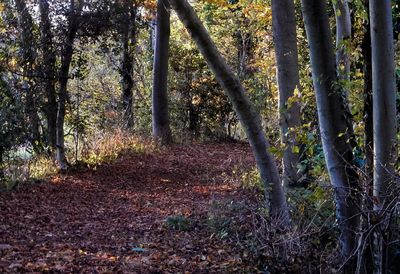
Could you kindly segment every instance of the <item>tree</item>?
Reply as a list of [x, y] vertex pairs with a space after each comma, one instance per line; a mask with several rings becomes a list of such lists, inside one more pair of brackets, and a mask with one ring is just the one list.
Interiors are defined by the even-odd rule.
[[336, 21], [336, 64], [338, 72], [339, 80], [344, 81], [350, 81], [350, 67], [351, 63], [350, 60], [349, 47], [348, 42], [351, 37], [351, 19], [350, 12], [348, 4], [348, 0], [337, 0], [333, 1], [333, 5], [335, 13]]
[[[367, 11], [368, 17], [363, 24], [364, 28], [364, 34], [362, 44], [362, 50], [364, 65], [363, 63], [364, 85], [364, 113], [365, 135], [365, 143], [364, 147], [365, 152], [366, 164], [365, 170], [368, 178], [370, 178], [372, 184], [373, 172], [373, 110], [372, 87], [372, 68], [371, 45], [371, 33], [370, 28], [369, 5], [369, 0], [364, 0], [363, 5]], [[369, 196], [372, 197], [372, 186], [368, 191]]]
[[[377, 200], [374, 207], [378, 215], [382, 216], [382, 231], [388, 225], [390, 216], [387, 212], [391, 210], [389, 206], [396, 198], [392, 188], [393, 188], [395, 180], [394, 176], [395, 172], [396, 154], [396, 96], [395, 73], [393, 38], [393, 27], [390, 0], [370, 0], [369, 5], [370, 10], [371, 30], [372, 66], [373, 110], [374, 154], [374, 186], [373, 193]], [[377, 273], [386, 273], [388, 270], [388, 247], [389, 238], [387, 234], [382, 236], [377, 236], [375, 248], [376, 269]]]
[[293, 100], [289, 101], [294, 95], [295, 90], [300, 88], [299, 76], [297, 40], [296, 26], [295, 9], [293, 0], [272, 0], [272, 12], [274, 35], [275, 52], [277, 63], [277, 73], [279, 92], [279, 104], [281, 131], [281, 139], [285, 145], [285, 149], [283, 158], [284, 174], [284, 181], [289, 185], [295, 185], [299, 183], [301, 175], [298, 171], [299, 155], [298, 146], [294, 132], [294, 129], [300, 125], [300, 106], [298, 102]]
[[316, 96], [320, 131], [326, 164], [330, 178], [334, 191], [334, 195], [336, 206], [336, 216], [341, 233], [340, 237], [341, 255], [347, 260], [346, 270], [350, 272], [354, 270], [355, 260], [351, 258], [357, 246], [357, 240], [356, 236], [359, 228], [360, 212], [360, 197], [358, 176], [354, 162], [352, 151], [347, 134], [350, 130], [346, 115], [345, 114], [347, 110], [343, 101], [343, 91], [337, 83], [338, 78], [336, 72], [335, 61], [326, 1], [316, 0], [302, 0], [302, 6], [305, 25], [308, 41], [310, 48], [313, 80]]
[[157, 5], [156, 31], [154, 57], [153, 74], [152, 108], [153, 128], [153, 136], [161, 141], [161, 143], [166, 144], [171, 143], [171, 132], [169, 122], [168, 99], [167, 87], [168, 85], [168, 60], [169, 50], [170, 28], [170, 5], [168, 0], [158, 0]]
[[70, 5], [68, 17], [68, 22], [67, 31], [61, 54], [61, 65], [59, 73], [59, 88], [58, 101], [57, 122], [57, 126], [56, 130], [57, 134], [57, 159], [60, 170], [68, 170], [68, 164], [65, 153], [64, 127], [64, 123], [66, 111], [66, 103], [68, 95], [67, 85], [69, 77], [69, 70], [72, 58], [74, 47], [74, 43], [78, 29], [79, 25], [79, 17], [81, 13], [83, 6], [83, 0], [79, 0], [75, 9], [75, 1], [71, 0]]
[[57, 139], [56, 135], [57, 113], [57, 103], [55, 86], [56, 76], [55, 70], [56, 68], [56, 53], [55, 53], [53, 37], [49, 15], [49, 4], [47, 0], [39, 0], [40, 24], [40, 45], [42, 57], [41, 71], [42, 73], [41, 77], [47, 100], [45, 108], [45, 112], [47, 120], [47, 138], [52, 149], [56, 149]]
[[338, 83], [341, 87], [342, 91], [343, 102], [345, 109], [345, 115], [349, 116], [346, 120], [348, 123], [348, 132], [346, 132], [347, 137], [352, 145], [354, 150], [357, 146], [355, 139], [354, 132], [352, 123], [350, 122], [351, 118], [351, 112], [350, 105], [348, 101], [348, 88], [350, 81], [350, 71], [351, 67], [350, 52], [350, 46], [349, 42], [351, 38], [352, 33], [351, 28], [351, 18], [348, 0], [336, 0], [332, 2], [335, 13], [336, 23], [336, 67], [338, 79]]
[[40, 142], [39, 119], [37, 111], [37, 97], [35, 93], [36, 85], [34, 78], [35, 70], [34, 70], [37, 54], [35, 46], [37, 42], [34, 35], [34, 24], [33, 19], [28, 10], [24, 0], [16, 0], [15, 2], [18, 14], [18, 25], [21, 30], [20, 35], [20, 40], [21, 44], [20, 46], [22, 55], [21, 61], [21, 65], [23, 72], [23, 88], [26, 92], [25, 103], [25, 110], [27, 117], [28, 139], [36, 152], [40, 152]]
[[193, 9], [187, 1], [183, 0], [169, 0], [172, 6], [176, 12], [180, 20], [185, 26], [201, 52], [210, 68], [230, 99], [237, 114], [245, 130], [254, 154], [260, 173], [262, 181], [265, 186], [268, 206], [272, 217], [280, 220], [282, 225], [285, 226], [291, 223], [284, 191], [281, 183], [280, 178], [274, 157], [269, 153], [270, 145], [262, 129], [260, 118], [254, 109], [247, 96], [243, 86], [222, 57], [208, 33]]
[[121, 38], [122, 46], [122, 54], [120, 71], [121, 75], [122, 91], [122, 96], [124, 116], [124, 122], [127, 128], [132, 128], [134, 124], [133, 109], [133, 93], [134, 81], [132, 73], [133, 73], [133, 52], [136, 42], [136, 23], [137, 7], [130, 1], [125, 1], [123, 7], [124, 11], [123, 12], [121, 25], [122, 29], [122, 40]]
[[0, 184], [2, 179], [4, 179], [4, 172], [3, 167], [4, 161], [4, 157], [6, 153], [10, 149], [16, 146], [21, 144], [23, 141], [23, 136], [24, 132], [23, 127], [24, 119], [23, 115], [21, 108], [22, 103], [17, 95], [12, 92], [6, 81], [3, 80], [3, 69], [0, 65], [0, 124], [2, 125], [0, 128]]

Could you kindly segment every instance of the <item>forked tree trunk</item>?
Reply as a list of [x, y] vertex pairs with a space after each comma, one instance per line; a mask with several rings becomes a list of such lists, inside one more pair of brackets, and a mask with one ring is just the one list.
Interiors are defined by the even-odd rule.
[[283, 159], [283, 168], [284, 166], [283, 178], [285, 185], [296, 186], [299, 182], [301, 175], [297, 168], [300, 158], [299, 152], [295, 150], [298, 146], [296, 139], [295, 128], [300, 126], [300, 106], [298, 101], [294, 100], [288, 102], [289, 98], [293, 97], [295, 89], [300, 89], [299, 77], [298, 56], [295, 9], [293, 0], [272, 0], [272, 12], [275, 52], [277, 64], [277, 73], [279, 92], [279, 104], [281, 131], [281, 137], [282, 141], [285, 145], [285, 149]]
[[[397, 156], [396, 151], [396, 95], [395, 72], [392, 17], [390, 0], [370, 0], [371, 39], [372, 53], [373, 106], [374, 150], [374, 187], [373, 194], [377, 200], [374, 205], [375, 211], [382, 216], [381, 225], [381, 230], [376, 232], [375, 246], [375, 269], [376, 273], [388, 273], [390, 255], [394, 255], [390, 249], [388, 242], [391, 240], [385, 228], [389, 223], [390, 213], [390, 205], [394, 199], [398, 199], [393, 192], [397, 186], [395, 182], [395, 165]], [[382, 235], [380, 235], [380, 231], [383, 231]]]
[[336, 215], [341, 233], [340, 238], [341, 254], [347, 262], [345, 268], [346, 272], [353, 272], [357, 260], [351, 258], [357, 247], [357, 241], [356, 236], [359, 229], [360, 211], [360, 199], [358, 175], [354, 163], [351, 144], [349, 144], [346, 132], [349, 131], [344, 113], [347, 112], [343, 103], [343, 92], [337, 84], [337, 79], [333, 46], [327, 12], [327, 4], [325, 0], [302, 0], [302, 6], [307, 36], [310, 47], [313, 79], [317, 103], [320, 130], [326, 164], [332, 185], [334, 189], [334, 195], [336, 206]]
[[55, 150], [57, 141], [56, 136], [57, 111], [57, 107], [55, 85], [55, 65], [56, 59], [53, 41], [53, 36], [51, 30], [51, 23], [49, 17], [49, 4], [47, 0], [39, 0], [40, 22], [40, 36], [41, 42], [42, 64], [42, 69], [43, 83], [47, 100], [45, 114], [46, 112], [47, 124], [47, 129], [48, 141], [52, 149]]
[[70, 10], [68, 18], [68, 27], [65, 41], [63, 46], [61, 60], [61, 66], [59, 76], [59, 86], [57, 120], [57, 161], [60, 169], [64, 171], [68, 169], [68, 163], [65, 152], [64, 124], [66, 109], [66, 103], [68, 95], [67, 86], [69, 75], [70, 64], [72, 60], [73, 51], [73, 47], [76, 35], [78, 28], [78, 17], [82, 11], [83, 5], [83, 0], [80, 0], [75, 10], [75, 1], [71, 0], [70, 5]]
[[168, 99], [168, 66], [169, 50], [170, 28], [170, 4], [168, 0], [158, 0], [157, 5], [156, 32], [154, 57], [153, 72], [153, 80], [152, 103], [153, 135], [156, 139], [160, 140], [162, 144], [167, 144], [171, 142], [171, 132], [169, 122]]
[[266, 189], [266, 195], [269, 208], [272, 217], [280, 220], [283, 226], [289, 225], [290, 219], [285, 194], [283, 189], [274, 157], [269, 152], [270, 145], [266, 138], [262, 128], [260, 119], [254, 108], [246, 95], [245, 89], [221, 55], [194, 10], [186, 0], [170, 0], [171, 5], [177, 13], [179, 18], [189, 32], [205, 59], [208, 65], [215, 75], [218, 81], [222, 86], [230, 99], [237, 114], [245, 130], [250, 143], [264, 184]]

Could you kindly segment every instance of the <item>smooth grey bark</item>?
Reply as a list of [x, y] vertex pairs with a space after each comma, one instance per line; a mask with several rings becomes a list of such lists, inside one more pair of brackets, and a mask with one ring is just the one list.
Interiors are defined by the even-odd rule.
[[383, 234], [381, 236], [379, 231], [375, 233], [376, 236], [374, 245], [375, 273], [388, 273], [389, 261], [393, 251], [388, 244], [391, 240], [385, 228], [389, 224], [390, 218], [390, 204], [394, 199], [398, 199], [393, 192], [394, 188], [399, 186], [395, 182], [395, 165], [397, 156], [396, 149], [396, 134], [397, 130], [396, 117], [396, 96], [395, 73], [393, 30], [391, 4], [391, 0], [370, 0], [369, 5], [370, 9], [372, 60], [373, 109], [374, 147], [374, 161], [373, 194], [376, 199], [374, 206], [375, 211], [382, 216], [381, 227]]
[[350, 12], [348, 4], [348, 0], [337, 0], [333, 1], [333, 5], [335, 13], [336, 21], [336, 63], [338, 72], [339, 80], [344, 81], [350, 81], [350, 64], [351, 66], [349, 50], [346, 44], [351, 37], [351, 19]]
[[372, 51], [372, 69], [373, 91], [373, 112], [374, 134], [374, 196], [378, 197], [380, 201], [380, 209], [390, 198], [390, 189], [391, 185], [394, 181], [394, 166], [396, 158], [396, 102], [395, 69], [394, 59], [393, 32], [391, 8], [391, 0], [370, 0], [371, 39]]
[[290, 218], [284, 191], [282, 185], [274, 157], [269, 152], [270, 145], [262, 129], [260, 118], [246, 95], [246, 91], [240, 82], [219, 52], [204, 26], [191, 6], [186, 0], [170, 0], [171, 5], [176, 12], [179, 18], [189, 32], [206, 61], [208, 65], [215, 75], [217, 80], [224, 89], [232, 104], [245, 130], [254, 154], [260, 173], [262, 181], [266, 189], [267, 205], [270, 211], [272, 217], [280, 220], [282, 226], [287, 226], [290, 222]]
[[37, 55], [35, 46], [37, 42], [34, 36], [34, 25], [32, 16], [29, 14], [25, 0], [15, 0], [18, 16], [18, 24], [21, 30], [20, 34], [21, 40], [21, 50], [23, 63], [20, 65], [23, 67], [24, 87], [26, 92], [25, 101], [25, 109], [27, 116], [27, 120], [28, 138], [33, 147], [36, 152], [41, 152], [39, 124], [39, 117], [37, 111], [37, 106], [36, 102], [37, 100], [35, 92], [36, 86], [33, 78], [35, 70], [34, 69]]
[[40, 33], [42, 60], [42, 74], [43, 84], [47, 100], [45, 110], [47, 121], [47, 135], [48, 141], [52, 149], [56, 150], [57, 139], [56, 135], [57, 113], [57, 108], [55, 84], [56, 76], [55, 70], [56, 56], [54, 48], [52, 31], [51, 30], [51, 23], [49, 17], [49, 4], [47, 0], [39, 0], [40, 24]]
[[299, 75], [298, 54], [295, 9], [293, 0], [272, 0], [272, 12], [275, 52], [277, 64], [277, 73], [279, 93], [279, 108], [280, 114], [281, 136], [282, 141], [285, 145], [285, 149], [283, 159], [283, 178], [285, 185], [294, 186], [298, 184], [302, 174], [298, 170], [297, 166], [300, 159], [300, 154], [293, 149], [299, 145], [296, 141], [296, 135], [292, 130], [301, 125], [300, 116], [300, 105], [298, 101], [288, 102], [289, 98], [293, 97], [295, 89], [300, 89]]
[[120, 71], [121, 75], [122, 99], [122, 102], [124, 114], [124, 122], [127, 128], [131, 128], [134, 126], [133, 107], [133, 88], [135, 84], [133, 77], [133, 65], [134, 60], [133, 56], [134, 52], [134, 48], [136, 43], [136, 14], [137, 12], [136, 7], [128, 6], [128, 3], [125, 7], [124, 21], [122, 27], [122, 52], [121, 67]]
[[62, 51], [61, 60], [61, 65], [59, 75], [59, 90], [58, 99], [57, 122], [56, 130], [57, 136], [57, 151], [56, 158], [60, 169], [64, 171], [68, 169], [68, 163], [65, 153], [64, 124], [66, 109], [66, 103], [68, 95], [67, 85], [69, 77], [69, 71], [73, 53], [73, 47], [77, 32], [79, 24], [78, 23], [78, 17], [82, 11], [83, 5], [83, 0], [80, 0], [77, 7], [75, 9], [75, 0], [70, 0], [70, 6], [66, 38], [64, 42]]
[[347, 261], [345, 271], [349, 272], [354, 271], [356, 261], [352, 258], [357, 246], [357, 233], [359, 229], [360, 217], [360, 196], [358, 175], [356, 169], [353, 158], [352, 149], [346, 134], [349, 130], [345, 115], [345, 108], [343, 100], [343, 92], [337, 84], [337, 79], [333, 46], [329, 24], [329, 19], [327, 13], [327, 4], [325, 0], [302, 0], [302, 7], [308, 41], [310, 47], [313, 81], [314, 86], [316, 93], [319, 123], [326, 165], [334, 191], [334, 195], [336, 206], [336, 216], [341, 233], [340, 238], [341, 254]]
[[153, 135], [156, 139], [160, 140], [162, 144], [169, 144], [172, 140], [169, 122], [168, 99], [168, 66], [169, 50], [170, 28], [170, 4], [168, 0], [158, 0], [157, 4], [155, 48], [154, 54], [153, 75], [152, 107], [152, 117]]

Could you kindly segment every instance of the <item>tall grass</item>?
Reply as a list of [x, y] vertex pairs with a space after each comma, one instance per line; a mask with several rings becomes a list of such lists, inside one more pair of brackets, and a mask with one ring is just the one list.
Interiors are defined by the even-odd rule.
[[95, 166], [101, 163], [113, 161], [124, 153], [137, 153], [142, 154], [151, 153], [156, 150], [156, 144], [152, 140], [131, 134], [132, 133], [119, 129], [109, 132], [98, 132], [86, 140], [81, 150], [78, 154], [81, 158], [77, 160], [94, 167]]

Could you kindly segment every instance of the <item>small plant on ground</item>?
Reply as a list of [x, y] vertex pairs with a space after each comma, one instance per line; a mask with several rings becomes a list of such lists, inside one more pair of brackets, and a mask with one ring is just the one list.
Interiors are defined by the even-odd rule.
[[180, 215], [176, 215], [178, 216], [171, 216], [167, 217], [165, 222], [168, 228], [171, 229], [181, 231], [189, 231], [191, 227], [191, 222], [187, 217]]

